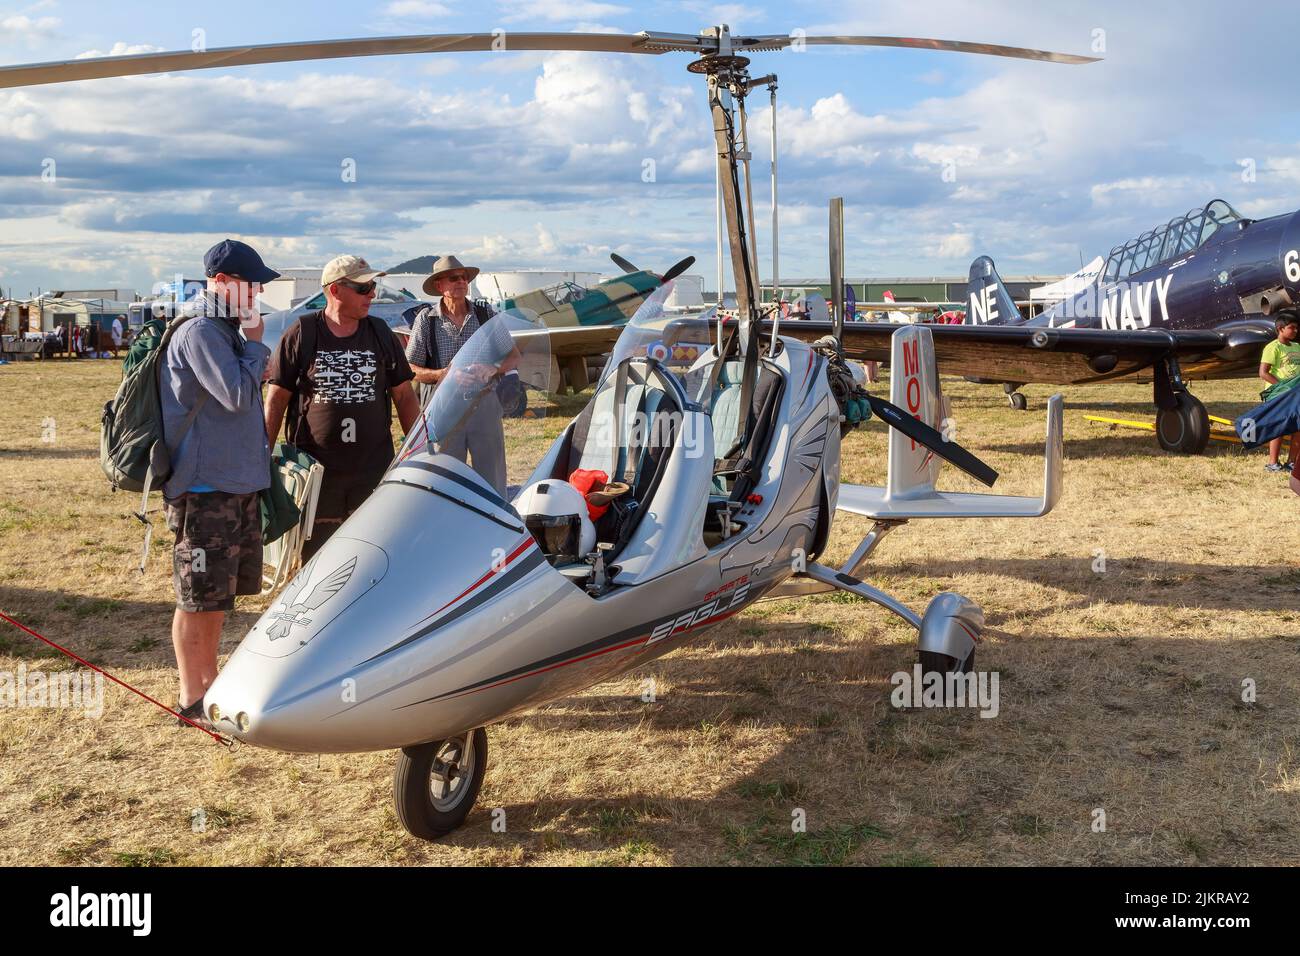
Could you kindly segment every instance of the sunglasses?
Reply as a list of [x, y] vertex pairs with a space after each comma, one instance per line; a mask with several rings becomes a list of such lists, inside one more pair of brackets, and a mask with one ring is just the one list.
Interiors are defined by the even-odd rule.
[[451, 282], [469, 282], [471, 277], [466, 273], [447, 273], [440, 277], [441, 278]]
[[359, 294], [364, 295], [372, 294], [377, 289], [377, 280], [372, 280], [364, 284], [359, 284], [349, 280], [339, 280], [342, 285]]

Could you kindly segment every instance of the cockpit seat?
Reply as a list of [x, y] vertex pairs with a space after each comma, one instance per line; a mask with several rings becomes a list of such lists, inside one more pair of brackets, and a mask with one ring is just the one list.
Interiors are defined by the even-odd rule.
[[744, 433], [747, 416], [741, 413], [743, 363], [737, 359], [725, 363], [708, 402], [712, 418], [715, 450], [714, 489], [718, 494], [726, 494], [732, 500], [741, 500], [751, 492], [758, 477], [757, 470], [766, 452], [781, 393], [782, 375], [760, 363], [758, 377], [750, 403], [754, 425], [748, 437]]

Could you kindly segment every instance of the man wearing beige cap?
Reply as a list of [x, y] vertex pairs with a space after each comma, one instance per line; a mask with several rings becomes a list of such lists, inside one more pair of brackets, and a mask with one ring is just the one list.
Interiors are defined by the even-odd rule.
[[[424, 293], [440, 297], [416, 314], [412, 322], [412, 333], [405, 353], [418, 383], [435, 387], [442, 379], [454, 356], [493, 314], [488, 306], [471, 302], [468, 297], [469, 285], [480, 269], [465, 266], [454, 256], [444, 256], [437, 260], [423, 286]], [[469, 460], [473, 469], [501, 494], [506, 493], [506, 468], [502, 405], [495, 392], [486, 392], [463, 427], [442, 441], [439, 450], [463, 462]], [[502, 342], [497, 353], [508, 355], [498, 368], [501, 373], [510, 373], [519, 363], [519, 354], [511, 342]]]
[[327, 302], [324, 311], [305, 314], [283, 334], [269, 367], [265, 419], [268, 438], [274, 444], [288, 410], [287, 440], [317, 459], [325, 468], [312, 536], [304, 545], [302, 559], [307, 562], [377, 485], [393, 456], [390, 396], [404, 431], [409, 431], [419, 416], [418, 402], [410, 384], [414, 376], [396, 336], [384, 322], [368, 314], [378, 281], [385, 273], [371, 268], [363, 258], [346, 255], [331, 259], [321, 274]]

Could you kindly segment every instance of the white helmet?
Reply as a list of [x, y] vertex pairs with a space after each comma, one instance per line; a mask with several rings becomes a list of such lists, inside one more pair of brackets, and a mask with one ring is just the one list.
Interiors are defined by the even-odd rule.
[[523, 490], [513, 503], [516, 510], [554, 565], [582, 560], [596, 548], [596, 530], [588, 514], [587, 504], [582, 494], [567, 481], [553, 479], [537, 482]]

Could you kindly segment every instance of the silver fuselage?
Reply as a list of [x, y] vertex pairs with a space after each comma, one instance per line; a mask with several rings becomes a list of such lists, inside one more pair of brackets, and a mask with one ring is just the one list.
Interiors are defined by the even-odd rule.
[[[708, 548], [702, 531], [715, 467], [709, 410], [686, 402], [685, 422], [637, 529], [612, 563], [620, 568], [609, 591], [596, 598], [547, 560], [518, 517], [467, 466], [443, 454], [419, 453], [403, 460], [280, 595], [233, 654], [204, 699], [221, 714], [216, 728], [257, 746], [297, 752], [347, 752], [389, 749], [445, 738], [573, 693], [665, 654], [757, 600], [789, 576], [837, 505], [840, 459], [840, 412], [828, 389], [823, 358], [800, 342], [789, 340], [768, 367], [781, 373], [783, 386], [768, 452], [751, 501], [736, 517], [745, 530]], [[550, 478], [567, 430], [539, 465], [533, 478]], [[704, 436], [703, 451], [692, 454], [682, 435]]]

